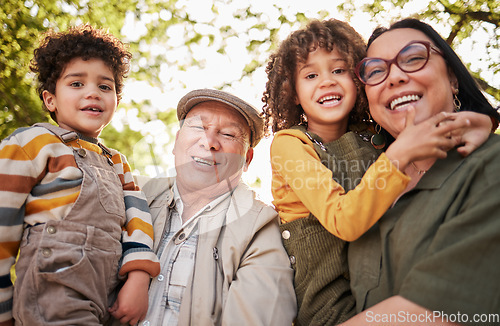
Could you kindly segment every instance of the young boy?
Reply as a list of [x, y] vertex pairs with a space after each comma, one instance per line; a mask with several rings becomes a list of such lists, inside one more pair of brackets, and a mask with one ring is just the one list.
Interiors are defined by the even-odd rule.
[[[108, 310], [123, 323], [136, 324], [147, 312], [147, 294], [150, 277], [159, 274], [159, 261], [151, 249], [153, 245], [151, 219], [146, 201], [133, 180], [128, 163], [123, 155], [102, 145], [97, 138], [112, 118], [118, 103], [131, 56], [123, 43], [111, 35], [87, 25], [83, 25], [62, 33], [49, 32], [35, 51], [30, 69], [38, 75], [38, 94], [58, 127], [45, 123], [19, 129], [0, 143], [0, 322], [6, 325], [15, 321], [24, 325], [101, 325], [108, 317]], [[118, 275], [128, 277], [113, 306], [110, 310], [108, 299], [118, 282]], [[15, 268], [16, 278], [14, 292], [9, 273], [19, 249], [18, 260]]]

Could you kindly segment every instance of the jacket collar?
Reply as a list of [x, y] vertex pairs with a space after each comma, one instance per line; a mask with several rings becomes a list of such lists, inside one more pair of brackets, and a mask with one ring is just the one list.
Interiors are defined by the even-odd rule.
[[148, 181], [144, 186], [142, 190], [146, 195], [148, 206], [160, 206], [162, 205], [171, 206], [174, 199], [174, 194], [172, 188], [175, 182], [175, 177], [166, 177], [164, 178], [154, 178]]
[[453, 172], [457, 170], [463, 163], [465, 159], [455, 150], [453, 150], [448, 152], [447, 158], [443, 159], [438, 159], [429, 170], [425, 173], [421, 179], [414, 188], [415, 189], [423, 190], [424, 189], [437, 189], [441, 188], [444, 183]]

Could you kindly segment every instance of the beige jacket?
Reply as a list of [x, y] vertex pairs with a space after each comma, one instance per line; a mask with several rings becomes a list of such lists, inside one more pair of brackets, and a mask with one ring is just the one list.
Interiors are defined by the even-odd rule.
[[[297, 311], [293, 282], [293, 274], [288, 257], [282, 245], [279, 231], [277, 214], [272, 208], [257, 200], [254, 192], [241, 182], [233, 192], [228, 210], [215, 215], [202, 218], [199, 222], [199, 234], [194, 272], [190, 286], [186, 288], [181, 306], [179, 325], [244, 325], [287, 326], [291, 325]], [[174, 178], [155, 178], [144, 184], [143, 191], [146, 195], [153, 219], [154, 233], [154, 250], [157, 250], [169, 213], [169, 205], [173, 204], [173, 190]], [[150, 298], [150, 305], [159, 304], [161, 298]]]

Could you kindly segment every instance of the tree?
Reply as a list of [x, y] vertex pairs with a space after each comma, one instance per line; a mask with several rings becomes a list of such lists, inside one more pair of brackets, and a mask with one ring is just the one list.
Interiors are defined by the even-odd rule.
[[[68, 0], [58, 1], [45, 0], [39, 1], [33, 1], [3, 0], [0, 10], [0, 139], [4, 138], [19, 127], [28, 126], [37, 122], [49, 121], [49, 117], [42, 109], [41, 102], [36, 93], [36, 84], [33, 76], [28, 69], [35, 48], [41, 35], [49, 29], [65, 31], [68, 27], [84, 23], [89, 23], [99, 28], [105, 28], [118, 37], [123, 37], [120, 32], [128, 12], [138, 14], [139, 2], [134, 0], [123, 0], [115, 3], [97, 0], [79, 1]], [[139, 132], [128, 129], [126, 138], [121, 137], [114, 128], [110, 126], [103, 132], [102, 137], [127, 154], [131, 153], [133, 145], [143, 136]], [[130, 48], [133, 53], [137, 51], [138, 43], [131, 42]], [[125, 109], [135, 103], [120, 106]], [[152, 76], [141, 76], [147, 78]]]
[[0, 9], [0, 125], [0, 140], [12, 132], [17, 127], [30, 125], [36, 122], [48, 121], [48, 117], [41, 109], [41, 103], [36, 93], [36, 86], [33, 75], [29, 71], [29, 64], [41, 34], [51, 28], [58, 30], [65, 30], [70, 26], [86, 22], [90, 22], [97, 26], [104, 26], [114, 33], [119, 33], [125, 17], [126, 8], [132, 7], [133, 1], [125, 0], [115, 5], [109, 2], [92, 0], [86, 1], [86, 6], [80, 5], [78, 1], [26, 1], [4, 0]]
[[[500, 35], [499, 31], [500, 21], [500, 7], [497, 1], [485, 0], [476, 0], [472, 1], [464, 0], [451, 1], [445, 0], [429, 1], [425, 9], [413, 14], [435, 26], [446, 26], [442, 34], [450, 46], [456, 48], [465, 40], [471, 40], [471, 48], [482, 47], [487, 55], [483, 58], [462, 58], [482, 89], [500, 102], [500, 85], [495, 85], [483, 77], [485, 68], [471, 69], [470, 59], [482, 61], [487, 70], [494, 75], [500, 74]], [[363, 6], [362, 10], [371, 14], [379, 24], [386, 25], [391, 19], [389, 13], [393, 14], [395, 10], [408, 9], [416, 5], [416, 1], [408, 0], [387, 1], [383, 0], [375, 0]], [[358, 9], [354, 4], [355, 0], [348, 0], [340, 7], [351, 15], [355, 15]], [[482, 44], [473, 38], [480, 33], [487, 36], [488, 41]]]
[[[500, 32], [498, 33], [500, 10], [496, 0], [462, 1], [435, 0], [429, 1], [400, 0], [396, 1], [376, 0], [350, 0], [326, 3], [318, 1], [249, 1], [211, 0], [189, 1], [167, 0], [125, 0], [109, 2], [97, 0], [3, 0], [0, 11], [0, 140], [17, 128], [48, 120], [35, 91], [34, 77], [29, 72], [29, 62], [41, 34], [48, 29], [65, 30], [69, 26], [84, 23], [106, 28], [129, 44], [134, 57], [132, 70], [127, 82], [145, 81], [164, 95], [159, 103], [147, 98], [123, 100], [118, 109], [132, 114], [146, 126], [151, 121], [163, 120], [167, 125], [176, 121], [172, 111], [185, 88], [204, 86], [233, 90], [259, 104], [264, 86], [263, 71], [270, 53], [286, 35], [305, 24], [311, 17], [321, 19], [333, 17], [349, 21], [367, 12], [374, 23], [385, 25], [395, 17], [416, 14], [436, 27], [455, 49], [468, 42], [476, 49], [481, 47], [487, 54], [479, 60], [480, 65], [473, 64], [470, 57], [462, 57], [482, 87], [499, 102], [500, 96], [498, 78], [500, 68], [499, 55]], [[134, 144], [149, 133], [148, 127], [138, 130], [129, 123], [130, 115], [122, 115], [120, 132], [111, 125], [106, 128], [101, 136], [108, 145], [121, 151], [128, 156], [139, 150]], [[479, 44], [475, 36], [478, 32], [487, 36], [485, 44]], [[200, 80], [204, 72], [211, 79], [203, 84]], [[243, 65], [233, 66], [236, 57], [242, 59]], [[208, 54], [216, 58], [212, 62]]]

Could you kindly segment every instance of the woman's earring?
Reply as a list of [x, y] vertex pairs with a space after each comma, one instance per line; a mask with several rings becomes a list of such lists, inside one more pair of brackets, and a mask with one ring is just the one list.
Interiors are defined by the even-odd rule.
[[382, 134], [380, 134], [382, 128], [381, 127], [379, 124], [376, 124], [375, 128], [376, 134], [374, 134], [371, 138], [371, 143], [375, 149], [381, 149], [385, 147], [386, 141], [385, 136]]
[[458, 92], [458, 87], [456, 90], [455, 88], [453, 93], [454, 97], [453, 102], [454, 106], [454, 110], [455, 112], [459, 112], [461, 108], [461, 103], [457, 96]]
[[461, 103], [457, 96], [457, 94], [454, 94], [454, 101], [453, 99], [454, 108], [455, 112], [459, 112], [461, 108]]

